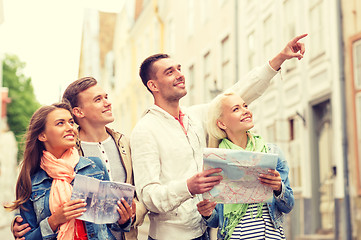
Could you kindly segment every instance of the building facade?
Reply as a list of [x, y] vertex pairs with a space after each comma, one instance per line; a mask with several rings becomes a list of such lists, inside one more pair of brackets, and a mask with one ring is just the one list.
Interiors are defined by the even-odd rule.
[[346, 1], [348, 0], [343, 0], [341, 5], [342, 9], [342, 17], [343, 21], [341, 26], [343, 30], [343, 47], [344, 60], [343, 64], [344, 68], [345, 96], [345, 105], [347, 124], [347, 142], [348, 150], [347, 154], [348, 158], [348, 162], [350, 187], [351, 211], [352, 223], [352, 232], [356, 239], [361, 239], [361, 2], [356, 0]]
[[[306, 44], [305, 59], [288, 61], [282, 66], [281, 73], [275, 77], [266, 93], [250, 106], [254, 114], [255, 128], [267, 141], [276, 143], [282, 148], [289, 162], [291, 184], [293, 188], [296, 202], [294, 210], [288, 215], [285, 225], [288, 239], [350, 239], [360, 235], [361, 183], [361, 163], [360, 150], [361, 140], [360, 113], [360, 58], [361, 40], [359, 18], [360, 3], [356, 0], [349, 1], [325, 0], [264, 0], [261, 5], [258, 1], [219, 0], [139, 0], [126, 2], [122, 11], [116, 17], [113, 51], [106, 71], [111, 74], [103, 75], [101, 80], [112, 97], [113, 107], [116, 120], [112, 126], [128, 135], [147, 107], [153, 104], [153, 98], [143, 85], [138, 75], [140, 63], [150, 55], [161, 52], [167, 53], [181, 63], [186, 79], [188, 93], [181, 103], [186, 106], [208, 102], [218, 93], [232, 85], [255, 67], [264, 64], [280, 51], [291, 38], [304, 33], [310, 34], [303, 40]], [[347, 119], [344, 114], [345, 88], [347, 97]], [[342, 20], [340, 2], [342, 2], [343, 16]], [[342, 82], [345, 71], [346, 85]], [[348, 146], [344, 143], [347, 136]], [[339, 38], [344, 31], [344, 38]], [[343, 55], [343, 48], [348, 57]]]

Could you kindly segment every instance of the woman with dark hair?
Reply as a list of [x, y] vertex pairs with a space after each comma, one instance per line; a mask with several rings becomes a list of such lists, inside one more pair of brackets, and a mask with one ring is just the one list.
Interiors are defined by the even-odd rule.
[[[24, 237], [28, 239], [115, 239], [110, 230], [121, 231], [129, 231], [131, 219], [135, 214], [124, 199], [118, 202], [118, 211], [121, 217], [116, 223], [107, 225], [87, 222], [76, 219], [85, 212], [86, 202], [82, 199], [70, 200], [72, 191], [73, 180], [76, 174], [84, 175], [107, 181], [109, 177], [100, 159], [79, 157], [77, 149], [75, 148], [77, 131], [69, 104], [63, 103], [40, 107], [33, 115], [27, 130], [24, 157], [16, 186], [16, 201], [6, 208], [12, 210], [20, 209], [21, 218], [32, 228]], [[126, 211], [125, 205], [130, 211]]]

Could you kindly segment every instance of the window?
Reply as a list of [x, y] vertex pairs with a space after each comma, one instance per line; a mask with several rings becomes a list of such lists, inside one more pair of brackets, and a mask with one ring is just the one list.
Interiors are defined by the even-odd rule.
[[105, 57], [105, 62], [106, 76], [108, 79], [109, 86], [108, 87], [113, 90], [116, 88], [115, 75], [115, 70], [114, 55], [113, 51], [111, 51], [107, 53]]
[[263, 24], [264, 28], [264, 43], [263, 50], [264, 48], [265, 59], [270, 59], [268, 58], [272, 57], [273, 52], [272, 51], [272, 37], [273, 31], [272, 14], [265, 19]]
[[189, 105], [191, 105], [195, 104], [195, 80], [194, 65], [191, 65], [188, 69], [188, 74], [187, 83], [188, 89], [189, 101]]
[[288, 154], [289, 158], [286, 160], [289, 162], [290, 170], [290, 176], [292, 184], [295, 189], [300, 188], [301, 188], [302, 184], [301, 177], [301, 159], [300, 152], [301, 154], [300, 147], [301, 147], [300, 142], [300, 138], [299, 133], [301, 130], [301, 126], [299, 118], [292, 118], [288, 120], [289, 126], [289, 150]]
[[194, 0], [188, 0], [188, 33], [189, 35], [193, 35], [194, 31], [194, 25], [195, 23], [194, 18], [195, 14], [194, 7]]
[[232, 74], [231, 69], [231, 65], [230, 60], [231, 56], [230, 43], [229, 36], [228, 36], [224, 38], [221, 43], [221, 59], [222, 63], [221, 70], [221, 77], [222, 75], [221, 81], [223, 86], [223, 90], [224, 90], [232, 86], [234, 82], [233, 77], [231, 77], [235, 74]]
[[159, 52], [161, 50], [160, 47], [160, 25], [158, 21], [156, 19], [154, 22], [153, 30], [154, 28], [153, 35], [153, 51], [151, 52]]
[[353, 57], [354, 56], [354, 80], [356, 90], [361, 90], [361, 39], [354, 43]]
[[254, 68], [255, 66], [255, 36], [254, 32], [252, 32], [248, 35], [247, 39], [248, 51], [248, 64], [249, 70]]
[[170, 19], [168, 23], [168, 29], [167, 34], [168, 38], [166, 39], [170, 40], [168, 42], [168, 52], [172, 55], [175, 51], [175, 40], [176, 42], [175, 35], [175, 27], [174, 20], [172, 19]]
[[[283, 13], [284, 11], [285, 20], [283, 24], [284, 26], [284, 38], [287, 42], [288, 41], [296, 36], [295, 25], [296, 25], [294, 15], [295, 17], [296, 12], [295, 11], [295, 1], [293, 0], [287, 0], [283, 2], [284, 9]], [[294, 59], [289, 59], [285, 65], [285, 71], [288, 72], [295, 68], [296, 68], [297, 64], [296, 65], [297, 59], [293, 58]]]
[[310, 50], [311, 58], [315, 58], [324, 53], [325, 49], [324, 47], [325, 43], [326, 42], [324, 38], [325, 34], [325, 27], [323, 19], [323, 2], [324, 1], [320, 0], [318, 1], [314, 1], [314, 4], [311, 5], [310, 12], [310, 30], [311, 28], [310, 36], [312, 36], [312, 38], [310, 38], [311, 43], [310, 46], [312, 49]]
[[267, 134], [267, 141], [270, 142], [276, 142], [276, 139], [275, 134], [276, 130], [275, 123], [272, 124], [268, 126], [267, 126], [266, 130]]
[[359, 34], [354, 42], [352, 42], [352, 61], [353, 73], [352, 71], [353, 77], [353, 99], [355, 107], [354, 111], [356, 116], [355, 117], [355, 123], [356, 129], [355, 134], [356, 134], [355, 138], [357, 139], [355, 148], [356, 156], [355, 156], [357, 163], [358, 169], [358, 192], [361, 196], [361, 34]]
[[[356, 104], [355, 103], [356, 109], [356, 117], [357, 135], [357, 151], [356, 151], [358, 155], [357, 158], [358, 156], [357, 162], [358, 160], [358, 167], [360, 184], [359, 189], [360, 187], [361, 189], [361, 92], [358, 92], [356, 95], [356, 100], [355, 98]], [[361, 195], [361, 192], [360, 193]]]
[[204, 84], [204, 101], [207, 102], [211, 100], [211, 91], [212, 87], [211, 78], [211, 67], [210, 56], [210, 52], [208, 52], [204, 55], [203, 60], [203, 70], [204, 76], [203, 74]]
[[209, 5], [208, 7], [209, 1], [207, 0], [202, 0], [200, 1], [201, 7], [200, 12], [201, 20], [202, 24], [205, 24], [207, 22], [208, 18], [209, 10]]
[[289, 122], [289, 131], [290, 135], [289, 138], [290, 136], [290, 141], [293, 141], [295, 138], [295, 132], [294, 123], [294, 119], [290, 119]]

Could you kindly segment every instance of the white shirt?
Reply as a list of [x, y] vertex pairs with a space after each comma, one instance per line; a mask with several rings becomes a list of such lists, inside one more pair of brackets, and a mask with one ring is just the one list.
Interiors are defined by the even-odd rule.
[[[139, 198], [151, 213], [149, 214], [150, 222], [149, 236], [158, 240], [181, 239], [192, 239], [201, 236], [205, 230], [205, 224], [197, 210], [196, 204], [201, 200], [201, 196], [194, 197], [188, 192], [186, 180], [202, 170], [203, 166], [203, 149], [206, 145], [204, 124], [208, 105], [204, 104], [186, 109], [182, 108], [182, 112], [186, 114], [183, 120], [187, 135], [183, 130], [179, 122], [172, 116], [158, 106], [151, 106], [143, 117], [137, 124], [132, 132], [130, 140], [135, 184]], [[268, 64], [252, 71], [247, 77], [247, 81], [239, 81], [232, 89], [235, 93], [239, 93], [248, 104], [261, 95], [268, 86], [269, 82], [276, 73]]]
[[126, 178], [126, 174], [121, 160], [117, 146], [110, 134], [107, 139], [102, 142], [89, 142], [81, 141], [81, 146], [83, 150], [85, 156], [99, 157], [102, 160], [106, 167], [111, 181], [125, 182]]

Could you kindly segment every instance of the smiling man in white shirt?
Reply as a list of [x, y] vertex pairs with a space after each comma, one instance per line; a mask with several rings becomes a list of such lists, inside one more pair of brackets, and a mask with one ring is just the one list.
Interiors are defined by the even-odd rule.
[[[222, 169], [214, 169], [203, 171], [203, 163], [202, 150], [206, 145], [206, 135], [203, 125], [208, 105], [204, 104], [187, 108], [180, 107], [179, 100], [186, 95], [185, 78], [181, 70], [181, 65], [166, 54], [156, 54], [144, 60], [140, 69], [140, 76], [143, 83], [152, 94], [154, 98], [154, 105], [150, 107], [135, 127], [131, 135], [131, 148], [135, 183], [140, 199], [150, 212], [149, 216], [150, 220], [149, 239], [163, 240], [176, 239], [195, 239], [199, 240], [208, 239], [206, 228], [201, 216], [198, 212], [196, 205], [201, 199], [200, 194], [208, 191], [221, 181], [221, 176], [210, 176], [214, 173], [218, 172]], [[283, 62], [288, 59], [295, 58], [302, 59], [305, 51], [304, 44], [297, 41], [308, 34], [304, 34], [291, 40], [282, 51], [265, 65], [255, 69], [249, 73], [244, 81], [240, 81], [232, 87], [232, 91], [240, 95], [248, 104], [261, 95], [269, 85], [270, 80], [277, 74]]]

